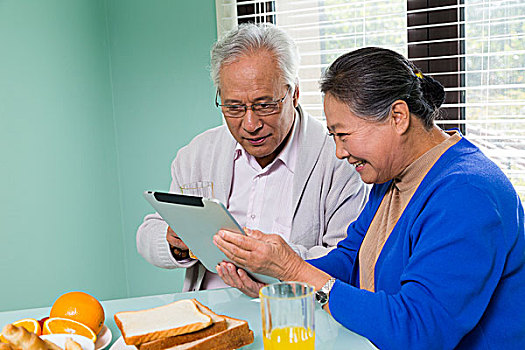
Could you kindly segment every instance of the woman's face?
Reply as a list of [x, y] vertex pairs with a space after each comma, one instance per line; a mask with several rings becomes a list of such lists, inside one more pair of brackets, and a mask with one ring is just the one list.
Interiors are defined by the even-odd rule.
[[334, 138], [336, 145], [336, 156], [340, 159], [345, 159], [353, 165], [365, 183], [384, 183], [394, 178], [403, 171], [402, 160], [402, 155], [398, 153], [401, 148], [399, 135], [395, 130], [393, 118], [389, 116], [388, 120], [381, 122], [369, 121], [358, 117], [352, 113], [347, 105], [328, 93], [324, 100], [324, 108], [329, 132], [335, 134]]

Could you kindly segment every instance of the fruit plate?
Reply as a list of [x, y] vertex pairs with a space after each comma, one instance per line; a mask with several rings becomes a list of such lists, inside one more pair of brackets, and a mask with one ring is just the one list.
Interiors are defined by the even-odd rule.
[[98, 334], [97, 336], [97, 340], [95, 343], [95, 350], [101, 350], [107, 347], [110, 343], [112, 339], [112, 333], [110, 329], [105, 325], [104, 324], [101, 330]]
[[94, 344], [91, 339], [81, 335], [75, 334], [49, 334], [45, 335], [42, 335], [41, 338], [49, 341], [55, 344], [65, 350], [65, 344], [67, 339], [70, 338], [81, 346], [83, 350], [94, 350], [95, 348]]

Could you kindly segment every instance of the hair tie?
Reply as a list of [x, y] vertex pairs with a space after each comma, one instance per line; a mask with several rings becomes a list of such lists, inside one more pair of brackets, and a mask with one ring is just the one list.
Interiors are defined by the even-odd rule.
[[424, 78], [423, 74], [419, 71], [415, 73], [415, 76], [421, 79], [425, 79]]

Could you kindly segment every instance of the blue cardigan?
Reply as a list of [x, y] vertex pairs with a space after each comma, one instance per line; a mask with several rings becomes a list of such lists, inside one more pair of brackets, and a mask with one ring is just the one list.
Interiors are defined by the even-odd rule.
[[359, 268], [356, 262], [360, 245], [390, 183], [374, 185], [369, 201], [358, 219], [349, 226], [347, 238], [326, 256], [309, 262], [337, 279], [330, 294], [329, 308], [334, 318], [347, 328], [366, 337], [381, 349], [525, 349], [525, 239], [523, 207], [512, 185], [499, 168], [464, 138], [444, 153], [425, 177], [386, 242], [375, 267], [375, 293], [359, 289]]

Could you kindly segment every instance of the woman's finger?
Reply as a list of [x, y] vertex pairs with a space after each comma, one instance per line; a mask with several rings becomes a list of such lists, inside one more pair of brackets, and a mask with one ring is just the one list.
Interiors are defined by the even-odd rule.
[[230, 260], [234, 262], [243, 266], [249, 258], [250, 254], [250, 251], [247, 251], [225, 240], [219, 235], [215, 235], [213, 238], [214, 243], [226, 256]]
[[256, 249], [259, 241], [257, 238], [246, 235], [244, 235], [233, 232], [226, 230], [219, 230], [217, 234], [225, 241], [230, 243], [243, 249], [243, 250], [252, 251]]

